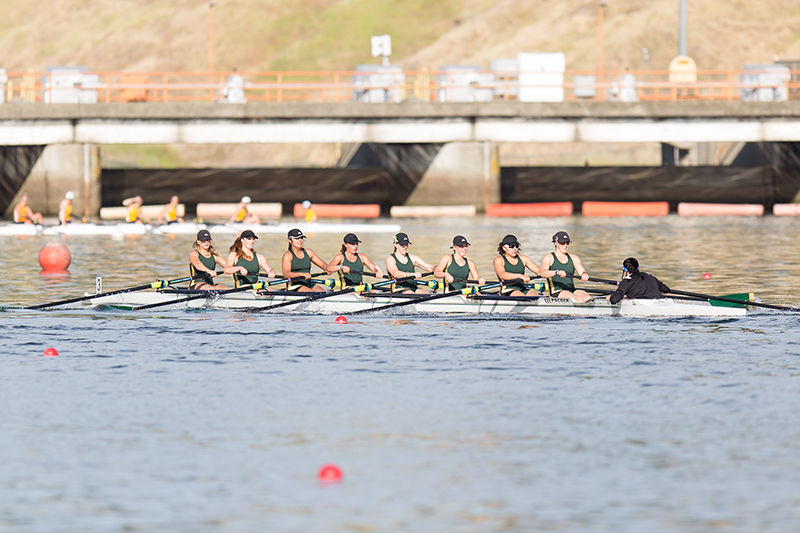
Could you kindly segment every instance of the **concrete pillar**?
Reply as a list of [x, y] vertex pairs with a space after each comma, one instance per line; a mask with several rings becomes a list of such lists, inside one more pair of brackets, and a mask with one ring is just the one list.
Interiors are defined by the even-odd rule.
[[100, 164], [98, 146], [88, 144], [53, 144], [46, 147], [12, 202], [10, 209], [15, 205], [22, 194], [27, 193], [29, 197], [29, 204], [34, 211], [42, 212], [44, 216], [57, 216], [59, 204], [68, 190], [74, 192], [73, 209], [73, 217], [77, 218], [98, 216], [101, 205]]
[[452, 142], [444, 145], [404, 205], [475, 205], [478, 212], [484, 212], [487, 204], [500, 202], [500, 177], [497, 145], [487, 142]]

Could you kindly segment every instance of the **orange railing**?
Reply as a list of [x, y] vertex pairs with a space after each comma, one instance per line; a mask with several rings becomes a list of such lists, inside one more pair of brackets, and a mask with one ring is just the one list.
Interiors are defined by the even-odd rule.
[[553, 75], [535, 74], [531, 83], [519, 75], [476, 71], [467, 74], [429, 71], [404, 71], [397, 70], [355, 71], [218, 72], [107, 72], [9, 73], [0, 100], [7, 102], [172, 102], [193, 101], [241, 103], [247, 101], [280, 102], [332, 102], [347, 101], [380, 102], [418, 101], [422, 102], [461, 101], [668, 101], [691, 100], [773, 100], [800, 99], [800, 71], [794, 71], [782, 81], [754, 79], [754, 71], [698, 70], [694, 81], [680, 82], [672, 80], [668, 71], [570, 71]]

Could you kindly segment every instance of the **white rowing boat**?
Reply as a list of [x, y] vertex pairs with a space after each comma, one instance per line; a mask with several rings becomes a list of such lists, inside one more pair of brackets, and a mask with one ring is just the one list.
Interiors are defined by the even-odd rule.
[[[467, 296], [456, 295], [429, 301], [423, 301], [397, 308], [397, 312], [406, 313], [435, 314], [541, 315], [653, 317], [733, 317], [746, 315], [746, 308], [713, 305], [707, 301], [692, 301], [667, 298], [647, 300], [626, 299], [616, 304], [611, 304], [601, 297], [582, 303], [542, 296], [534, 299], [484, 295]], [[182, 301], [189, 297], [204, 294], [200, 291], [165, 290], [161, 291], [135, 292], [98, 297], [90, 300], [91, 306], [129, 310], [142, 306], [159, 304], [161, 309], [201, 309], [258, 310], [277, 304], [307, 298], [309, 293], [293, 293], [257, 294], [251, 291], [217, 295], [210, 291], [205, 297]], [[416, 296], [378, 293], [361, 295], [346, 293], [280, 307], [275, 312], [289, 312], [309, 314], [345, 314], [377, 308], [386, 305], [407, 301]]]
[[85, 236], [162, 234], [195, 235], [200, 229], [207, 229], [214, 235], [234, 235], [246, 229], [250, 229], [258, 234], [287, 234], [290, 229], [298, 228], [307, 234], [324, 233], [341, 234], [352, 232], [359, 234], [366, 233], [395, 233], [401, 230], [400, 224], [372, 223], [335, 223], [325, 222], [303, 223], [287, 222], [272, 224], [215, 224], [177, 223], [166, 225], [156, 225], [133, 223], [99, 224], [89, 223], [74, 223], [66, 225], [10, 224], [0, 224], [0, 236], [53, 236], [60, 235]]

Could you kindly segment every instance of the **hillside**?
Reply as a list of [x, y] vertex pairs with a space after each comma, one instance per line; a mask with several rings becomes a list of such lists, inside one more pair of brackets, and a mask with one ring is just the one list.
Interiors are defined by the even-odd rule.
[[[350, 69], [356, 64], [370, 61], [369, 36], [388, 32], [393, 37], [393, 62], [410, 69], [436, 69], [440, 64], [461, 63], [487, 67], [491, 59], [514, 56], [519, 51], [565, 51], [568, 69], [594, 69], [598, 60], [597, 0], [298, 0], [218, 0], [213, 10], [215, 65], [217, 70], [317, 70]], [[95, 71], [207, 70], [208, 2], [197, 0], [4, 0], [0, 32], [0, 66], [9, 71], [41, 70], [50, 65], [83, 65]], [[702, 69], [736, 69], [745, 63], [800, 58], [800, 4], [795, 0], [762, 0], [758, 2], [739, 0], [689, 0], [689, 51]], [[605, 66], [609, 69], [664, 69], [677, 52], [678, 0], [608, 0], [604, 12], [604, 36]]]

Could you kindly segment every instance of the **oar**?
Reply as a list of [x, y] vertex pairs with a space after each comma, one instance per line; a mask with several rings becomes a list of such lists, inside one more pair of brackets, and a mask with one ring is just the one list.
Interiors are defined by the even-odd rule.
[[175, 300], [142, 305], [130, 308], [133, 311], [148, 309], [168, 305], [178, 304], [198, 299], [211, 297], [249, 290], [259, 290], [266, 286], [279, 284], [287, 282], [292, 282], [307, 278], [301, 277], [295, 278], [286, 278], [274, 280], [267, 283], [261, 282], [245, 285], [239, 287], [217, 291], [206, 291], [202, 294], [198, 294]]
[[362, 292], [369, 291], [371, 288], [376, 287], [393, 284], [397, 282], [406, 281], [411, 279], [415, 279], [415, 275], [402, 278], [389, 279], [372, 284], [362, 284], [355, 286], [348, 287], [344, 289], [327, 293], [319, 293], [311, 295], [307, 297], [282, 302], [265, 307], [253, 309], [255, 311], [261, 312], [282, 307], [331, 297], [352, 292]]
[[699, 293], [677, 290], [672, 289], [665, 294], [675, 294], [708, 300], [712, 300], [738, 304], [747, 305], [785, 311], [800, 312], [799, 308], [757, 302], [747, 299], [744, 300], [729, 298], [722, 296], [715, 296]]
[[189, 276], [166, 281], [164, 280], [157, 280], [154, 282], [133, 287], [123, 289], [64, 300], [25, 307], [25, 309], [39, 309], [78, 302], [101, 297], [125, 293], [134, 292], [147, 289], [154, 289], [165, 288], [171, 284], [194, 280], [200, 276]]
[[[466, 295], [475, 294], [477, 291], [477, 287], [472, 286], [463, 289], [455, 290], [439, 294], [435, 294], [431, 296], [424, 296], [382, 306], [356, 311], [350, 314], [359, 314], [377, 311], [425, 302], [461, 294]], [[481, 289], [488, 289], [501, 286], [502, 282], [496, 282], [496, 283], [484, 285]]]

